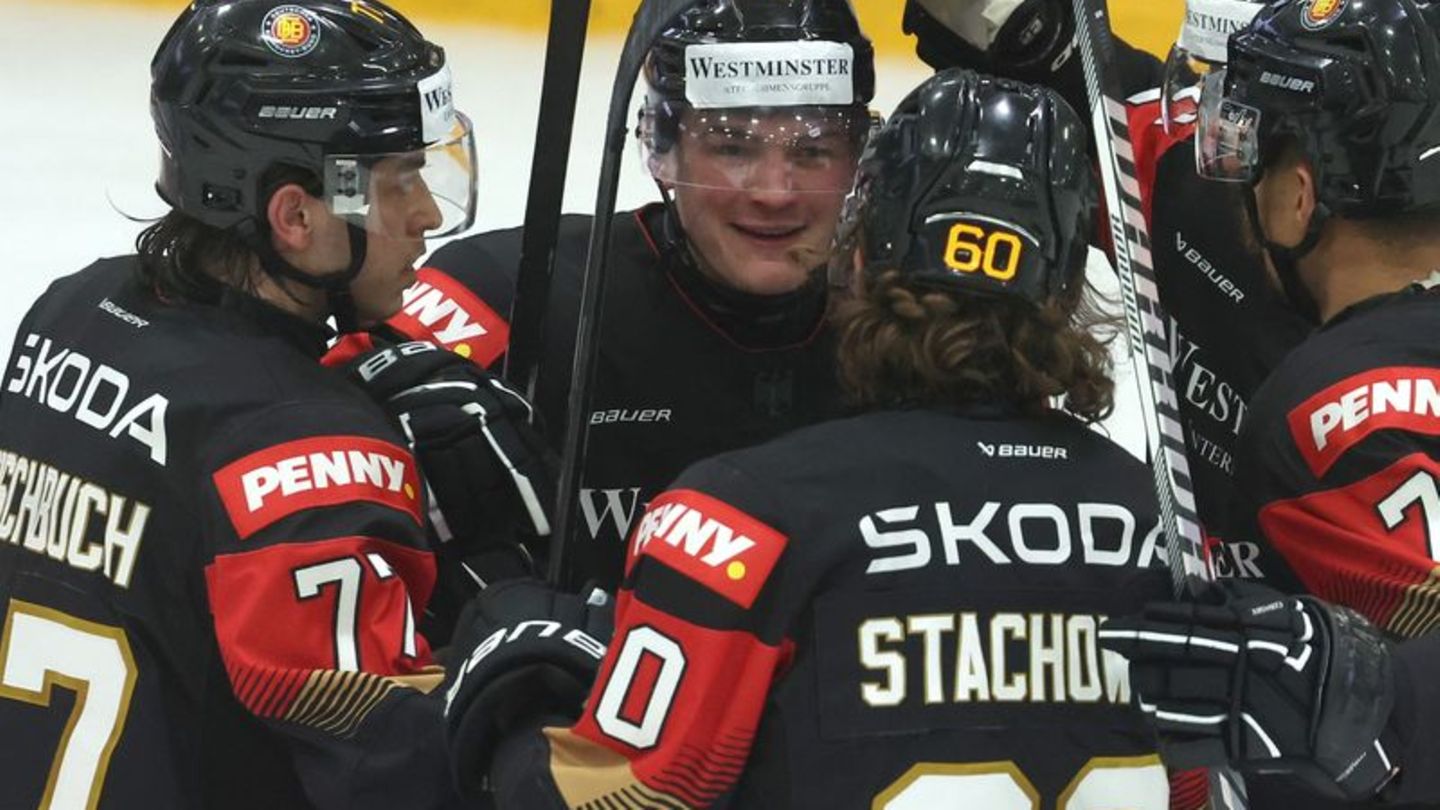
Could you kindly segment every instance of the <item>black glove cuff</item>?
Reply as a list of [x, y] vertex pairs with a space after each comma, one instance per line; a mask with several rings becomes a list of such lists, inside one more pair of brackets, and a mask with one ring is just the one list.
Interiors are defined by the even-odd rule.
[[457, 787], [463, 796], [477, 797], [487, 790], [487, 777], [491, 770], [496, 748], [513, 735], [542, 726], [541, 718], [551, 718], [557, 723], [573, 721], [580, 713], [594, 673], [580, 673], [549, 662], [523, 664], [502, 674], [492, 675], [466, 707], [460, 717], [449, 724], [451, 766]]

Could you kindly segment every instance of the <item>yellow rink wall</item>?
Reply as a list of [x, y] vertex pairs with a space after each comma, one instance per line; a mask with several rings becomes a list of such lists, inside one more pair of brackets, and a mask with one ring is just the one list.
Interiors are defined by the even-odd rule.
[[[398, 10], [419, 20], [472, 23], [542, 33], [547, 26], [550, 3], [546, 0], [391, 0], [390, 4]], [[1128, 41], [1163, 57], [1176, 36], [1183, 11], [1183, 0], [1109, 0], [1116, 31]], [[903, 0], [854, 0], [857, 11], [880, 53], [890, 55], [913, 53], [913, 41], [899, 30]], [[605, 33], [621, 34], [627, 29], [638, 0], [591, 0], [590, 34]], [[184, 4], [175, 0], [67, 0], [72, 3], [115, 4], [180, 9]], [[32, 2], [56, 3], [61, 0], [28, 0]], [[1, 5], [17, 0], [0, 0]]]

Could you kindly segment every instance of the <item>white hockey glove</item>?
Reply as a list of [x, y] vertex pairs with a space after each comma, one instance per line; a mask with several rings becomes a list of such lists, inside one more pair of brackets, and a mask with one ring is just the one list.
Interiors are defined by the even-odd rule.
[[1397, 772], [1391, 755], [1397, 748], [1388, 724], [1396, 692], [1389, 648], [1377, 629], [1356, 612], [1309, 596], [1290, 596], [1257, 584], [1228, 580], [1203, 586], [1201, 602], [1151, 603], [1140, 614], [1109, 620], [1100, 630], [1101, 645], [1130, 659], [1131, 683], [1142, 710], [1150, 715], [1160, 735], [1166, 764], [1174, 770], [1231, 763], [1243, 771], [1290, 773], [1324, 796], [1357, 799], [1374, 796]]

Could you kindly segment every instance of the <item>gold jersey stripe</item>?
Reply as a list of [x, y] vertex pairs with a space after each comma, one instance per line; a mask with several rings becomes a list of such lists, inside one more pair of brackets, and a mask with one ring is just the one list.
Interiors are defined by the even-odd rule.
[[1425, 581], [1407, 586], [1401, 604], [1388, 622], [1386, 629], [1401, 638], [1411, 638], [1426, 634], [1440, 625], [1440, 567], [1435, 567], [1429, 573]]

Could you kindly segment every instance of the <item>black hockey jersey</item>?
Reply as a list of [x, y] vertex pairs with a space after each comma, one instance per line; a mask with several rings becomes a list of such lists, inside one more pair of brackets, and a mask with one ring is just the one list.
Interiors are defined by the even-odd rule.
[[[1161, 303], [1171, 317], [1170, 350], [1176, 366], [1175, 387], [1185, 431], [1189, 461], [1201, 522], [1211, 530], [1223, 523], [1230, 500], [1234, 497], [1235, 452], [1250, 400], [1272, 368], [1310, 332], [1311, 325], [1293, 311], [1268, 284], [1262, 253], [1248, 236], [1243, 195], [1251, 192], [1247, 186], [1209, 181], [1196, 175], [1192, 126], [1166, 131], [1161, 120], [1158, 89], [1130, 98], [1128, 111], [1142, 200], [1151, 230], [1151, 249]], [[1253, 547], [1212, 541], [1208, 547], [1216, 573], [1222, 576], [1256, 577]]]
[[1263, 546], [1259, 566], [1276, 587], [1312, 594], [1356, 608], [1396, 638], [1431, 633], [1440, 622], [1440, 495], [1436, 483], [1440, 470], [1440, 344], [1435, 340], [1440, 319], [1440, 292], [1418, 288], [1365, 301], [1336, 316], [1286, 360], [1260, 390], [1243, 440], [1240, 471], [1243, 493], [1227, 535], [1258, 540]]
[[[1440, 293], [1415, 288], [1401, 293], [1371, 298], [1336, 316], [1288, 356], [1256, 394], [1237, 458], [1239, 497], [1222, 534], [1230, 547], [1241, 541], [1254, 549], [1251, 563], [1274, 586], [1292, 592], [1307, 592], [1358, 610], [1396, 639], [1432, 633], [1440, 621], [1440, 496], [1436, 483], [1440, 470], [1440, 344], [1435, 339], [1440, 318]], [[1296, 787], [1256, 780], [1251, 786], [1252, 798], [1292, 804], [1303, 797], [1309, 807], [1341, 807], [1306, 795]]]
[[55, 283], [28, 312], [18, 331], [0, 395], [0, 716], [0, 807], [192, 808], [453, 806], [439, 735], [438, 670], [413, 625], [435, 579], [431, 554], [422, 547], [423, 497], [414, 461], [379, 409], [316, 361], [324, 344], [323, 331], [237, 292], [218, 307], [162, 303], [133, 278], [133, 258], [107, 259]]
[[1069, 418], [1024, 419], [975, 408], [966, 412], [886, 411], [805, 428], [765, 445], [719, 456], [693, 466], [648, 506], [631, 540], [612, 642], [581, 719], [573, 727], [536, 730], [497, 767], [501, 807], [941, 808], [1109, 807], [1097, 798], [1122, 796], [1129, 809], [1167, 809], [1168, 783], [1141, 715], [1131, 706], [1126, 664], [1095, 645], [1100, 622], [1170, 592], [1146, 470], [1123, 450]]
[[[720, 452], [763, 442], [786, 431], [839, 414], [840, 397], [833, 369], [833, 346], [825, 324], [826, 290], [820, 278], [789, 295], [762, 297], [724, 290], [702, 278], [667, 232], [666, 211], [659, 204], [615, 217], [592, 409], [586, 416], [589, 439], [575, 530], [583, 533], [573, 550], [580, 579], [594, 578], [609, 589], [619, 583], [625, 537], [646, 503], [691, 462]], [[428, 260], [402, 311], [389, 324], [408, 336], [432, 339], [497, 370], [508, 343], [508, 322], [523, 231], [512, 229], [476, 235], [444, 246]], [[565, 425], [583, 269], [592, 217], [571, 215], [561, 219], [536, 403], [558, 451]]]

